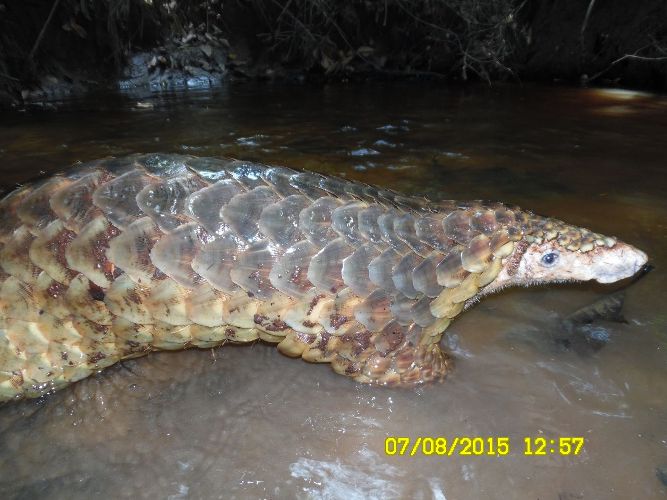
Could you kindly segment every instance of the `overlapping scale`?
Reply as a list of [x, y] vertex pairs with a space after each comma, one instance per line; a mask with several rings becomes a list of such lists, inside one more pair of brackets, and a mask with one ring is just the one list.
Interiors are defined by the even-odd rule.
[[414, 321], [412, 311], [415, 300], [400, 294], [392, 294], [390, 302], [390, 310], [398, 323], [404, 325], [409, 325]]
[[296, 174], [297, 172], [287, 168], [281, 167], [269, 167], [260, 174], [265, 181], [279, 196], [286, 197], [294, 195], [301, 195], [300, 191], [292, 185], [290, 180], [292, 176]]
[[94, 168], [101, 168], [116, 177], [120, 176], [132, 170], [136, 170], [138, 168], [144, 168], [136, 161], [145, 155], [139, 154], [133, 154], [123, 157], [109, 157], [98, 160], [94, 160], [93, 163], [95, 164]]
[[447, 237], [444, 231], [443, 222], [443, 216], [437, 214], [419, 217], [415, 223], [415, 231], [417, 236], [421, 241], [435, 249], [444, 252], [448, 251], [455, 244], [453, 240]]
[[406, 336], [406, 329], [395, 321], [393, 321], [386, 324], [379, 333], [375, 336], [373, 341], [375, 349], [380, 354], [385, 356], [399, 348], [405, 340]]
[[[451, 305], [459, 305], [463, 306], [464, 302], [475, 295], [479, 289], [479, 274], [469, 274], [457, 287], [444, 289], [441, 293], [435, 300], [431, 302], [431, 312], [437, 317], [443, 317], [442, 309]], [[454, 308], [450, 310], [454, 315], [461, 311]], [[443, 315], [446, 317], [453, 317], [453, 315]]]
[[362, 296], [368, 295], [375, 287], [369, 276], [369, 266], [372, 260], [381, 254], [374, 245], [367, 244], [358, 247], [352, 254], [343, 260], [342, 269], [341, 273], [345, 284], [351, 288], [354, 292]]
[[489, 238], [483, 234], [481, 234], [474, 237], [464, 248], [461, 254], [461, 261], [463, 269], [469, 272], [476, 273], [480, 273], [486, 268], [492, 257], [492, 253]]
[[[259, 300], [254, 296], [249, 296], [248, 292], [242, 289], [238, 288], [233, 292], [227, 294], [226, 299], [223, 303], [223, 321], [227, 324], [245, 330], [254, 329], [254, 315], [256, 314], [259, 304]], [[237, 341], [242, 340], [237, 336], [244, 333], [237, 331], [231, 334], [230, 340]], [[254, 340], [257, 336], [246, 332]]]
[[274, 245], [267, 240], [263, 240], [251, 244], [243, 251], [239, 253], [237, 261], [230, 271], [230, 275], [233, 281], [254, 297], [263, 300], [267, 300], [271, 295], [277, 291], [271, 284], [269, 276], [277, 251]]
[[207, 186], [203, 180], [194, 174], [190, 175], [167, 179], [152, 183], [145, 187], [136, 196], [137, 205], [145, 214], [152, 218], [162, 231], [171, 231], [190, 220], [184, 210], [185, 203], [189, 195]]
[[213, 240], [198, 223], [191, 222], [183, 225], [170, 233], [164, 234], [153, 247], [150, 253], [151, 260], [158, 269], [181, 285], [187, 288], [193, 288], [201, 281], [201, 277], [192, 267], [193, 260], [203, 245]]
[[320, 249], [307, 240], [303, 240], [298, 242], [286, 249], [283, 255], [279, 257], [273, 266], [269, 276], [270, 281], [275, 288], [289, 296], [294, 297], [302, 297], [314, 286], [308, 278], [309, 267], [312, 259]]
[[421, 240], [417, 235], [415, 226], [416, 218], [411, 214], [407, 213], [399, 216], [394, 219], [394, 233], [414, 252], [415, 252], [421, 256], [425, 256], [430, 252], [431, 248], [425, 244]]
[[351, 289], [346, 288], [338, 292], [330, 301], [328, 295], [321, 301], [322, 305], [319, 322], [323, 325], [327, 333], [335, 335], [341, 335], [358, 326], [355, 316], [360, 304], [366, 299], [353, 293]]
[[231, 292], [239, 288], [230, 276], [231, 271], [236, 265], [239, 253], [245, 248], [245, 243], [243, 242], [231, 232], [227, 232], [206, 243], [200, 247], [191, 264], [193, 271], [203, 277], [215, 288], [220, 291]]
[[157, 153], [151, 153], [136, 157], [135, 161], [151, 174], [164, 178], [168, 178], [177, 177], [183, 175], [187, 172], [186, 162], [192, 159], [193, 157], [185, 155], [172, 154], [168, 155]]
[[350, 193], [348, 192], [352, 183], [348, 180], [337, 177], [326, 177], [322, 176], [319, 181], [318, 185], [321, 189], [334, 196], [339, 197], [345, 197], [345, 195]]
[[109, 174], [99, 170], [93, 170], [92, 172], [85, 175], [68, 185], [57, 190], [50, 199], [50, 206], [54, 213], [60, 218], [67, 229], [74, 231], [78, 233], [84, 225], [101, 212], [92, 202], [93, 193], [98, 188], [100, 184], [108, 179]]
[[362, 242], [363, 238], [359, 230], [358, 213], [367, 207], [367, 204], [362, 202], [350, 202], [335, 209], [332, 214], [332, 226], [334, 230], [348, 242], [353, 245], [358, 245]]
[[424, 197], [410, 197], [397, 193], [394, 199], [395, 204], [399, 206], [402, 209], [413, 213], [418, 216], [434, 212], [434, 202]]
[[117, 273], [115, 266], [107, 257], [107, 252], [110, 240], [118, 236], [119, 230], [114, 226], [103, 216], [99, 215], [83, 227], [78, 234], [65, 248], [65, 256], [68, 266], [72, 269], [80, 272], [99, 287], [107, 288]]
[[76, 273], [70, 269], [65, 256], [65, 251], [70, 242], [76, 237], [75, 233], [65, 228], [63, 224], [58, 218], [51, 222], [40, 232], [39, 236], [32, 241], [28, 251], [30, 258], [34, 265], [46, 271], [54, 280], [67, 285]]
[[121, 234], [110, 240], [106, 255], [110, 262], [127, 273], [130, 278], [137, 283], [145, 285], [150, 284], [158, 272], [151, 259], [151, 250], [162, 234], [150, 217], [142, 217], [128, 225]]
[[443, 260], [444, 255], [438, 252], [433, 252], [414, 268], [412, 275], [413, 285], [416, 290], [431, 298], [437, 297], [443, 288], [437, 281], [436, 266]]
[[[127, 274], [123, 274], [115, 279], [111, 286], [106, 291], [104, 301], [110, 312], [127, 320], [139, 324], [153, 324], [153, 319], [146, 306], [150, 293], [150, 288], [136, 284]], [[78, 296], [84, 297], [83, 293]]]
[[422, 262], [422, 258], [415, 254], [410, 252], [403, 256], [392, 270], [392, 281], [397, 290], [398, 290], [409, 298], [413, 298], [417, 297], [418, 293], [413, 284], [413, 270]]
[[477, 210], [471, 220], [471, 229], [476, 232], [479, 232], [487, 236], [491, 235], [499, 229], [499, 225], [496, 219], [496, 213], [492, 210]]
[[299, 214], [311, 203], [304, 195], [292, 195], [267, 206], [262, 210], [258, 225], [261, 232], [276, 243], [285, 248], [302, 239], [304, 236], [299, 227]]
[[239, 161], [238, 160], [232, 162], [228, 167], [231, 176], [238, 182], [243, 185], [246, 189], [251, 190], [255, 188], [265, 186], [265, 182], [262, 177], [265, 166], [251, 162]]
[[495, 218], [498, 225], [505, 228], [512, 225], [514, 222], [514, 214], [512, 210], [507, 207], [501, 205], [495, 208], [494, 213]]
[[289, 183], [301, 193], [313, 201], [319, 198], [328, 197], [329, 193], [320, 187], [320, 182], [325, 177], [320, 174], [311, 172], [300, 172], [291, 176]]
[[461, 254], [464, 247], [460, 246], [454, 247], [436, 267], [436, 275], [438, 284], [445, 287], [450, 288], [458, 286], [469, 273], [463, 268], [463, 264], [461, 258]]
[[26, 194], [21, 203], [16, 209], [16, 213], [18, 217], [35, 235], [57, 217], [51, 208], [50, 200], [57, 191], [64, 188], [73, 182], [60, 176], [56, 176], [45, 181], [38, 187]]
[[219, 327], [225, 324], [223, 318], [224, 304], [226, 296], [208, 284], [203, 284], [191, 292], [187, 300], [187, 315], [190, 320], [198, 325], [213, 328]]
[[405, 243], [397, 234], [395, 230], [395, 220], [401, 217], [400, 213], [394, 210], [388, 210], [378, 217], [377, 221], [382, 237], [382, 239], [398, 252], [403, 253], [410, 249], [408, 247]]
[[235, 196], [244, 192], [244, 188], [239, 183], [232, 179], [224, 179], [192, 193], [185, 202], [185, 211], [187, 215], [195, 220], [200, 224], [211, 234], [221, 234], [226, 231], [229, 227], [224, 221], [221, 214], [222, 208]]
[[502, 258], [496, 256], [486, 268], [479, 276], [478, 284], [480, 288], [485, 286], [493, 281], [498, 275], [502, 269]]
[[292, 329], [284, 320], [288, 311], [294, 307], [296, 300], [281, 293], [276, 293], [271, 296], [271, 300], [261, 302], [258, 304], [257, 311], [253, 317], [253, 321], [256, 327], [259, 331], [260, 338], [268, 342], [277, 343], [281, 341]]
[[183, 287], [173, 280], [163, 280], [158, 282], [152, 287], [145, 303], [146, 309], [155, 320], [172, 325], [187, 325], [191, 323], [188, 313], [188, 301], [191, 290]]
[[186, 159], [184, 163], [188, 170], [193, 172], [203, 179], [211, 183], [214, 183], [223, 179], [227, 179], [231, 178], [229, 167], [233, 160], [208, 157], [198, 157]]
[[365, 184], [356, 182], [347, 182], [344, 187], [344, 192], [351, 197], [356, 200], [365, 202], [368, 204], [373, 204], [378, 200], [371, 194], [374, 192], [374, 188]]
[[381, 189], [376, 189], [376, 196], [379, 202], [384, 206], [388, 208], [398, 208], [398, 204], [395, 201], [397, 197], [403, 196], [395, 191], [388, 189], [383, 189], [379, 188]]
[[489, 246], [493, 254], [498, 257], [505, 257], [512, 253], [513, 248], [513, 244], [510, 238], [509, 234], [506, 229], [502, 229], [493, 234], [490, 239]]
[[0, 247], [0, 265], [5, 272], [27, 283], [34, 283], [41, 270], [34, 265], [26, 249], [30, 247], [35, 238], [26, 225], [21, 225], [13, 232], [11, 237]]
[[93, 192], [93, 202], [115, 226], [123, 229], [143, 215], [143, 213], [137, 204], [136, 199], [137, 194], [154, 181], [153, 179], [140, 170], [133, 170], [101, 185]]
[[38, 313], [41, 309], [39, 302], [39, 295], [35, 293], [35, 289], [33, 285], [24, 282], [12, 276], [4, 280], [0, 288], [0, 314], [4, 318], [21, 318], [27, 321], [36, 321], [39, 315]]
[[284, 321], [294, 330], [303, 334], [314, 335], [324, 332], [324, 326], [321, 320], [327, 316], [326, 312], [333, 310], [333, 304], [334, 300], [332, 296], [312, 288], [301, 296], [301, 300], [295, 302], [293, 306], [287, 311], [284, 317]]
[[354, 249], [347, 244], [343, 238], [337, 238], [330, 242], [315, 255], [311, 259], [307, 274], [308, 280], [312, 283], [319, 289], [334, 293], [346, 286], [342, 276], [342, 270], [343, 260], [351, 254]]
[[362, 324], [368, 329], [372, 331], [378, 331], [390, 321], [392, 320], [393, 316], [391, 309], [391, 296], [384, 290], [378, 289], [374, 291], [359, 304], [354, 312], [354, 316], [358, 322]]
[[22, 225], [17, 213], [22, 201], [26, 198], [31, 191], [28, 187], [21, 187], [0, 199], [0, 242], [6, 243], [11, 242], [12, 235], [15, 229]]
[[65, 300], [65, 294], [68, 288], [53, 279], [45, 272], [41, 271], [38, 276], [35, 286], [35, 293], [41, 296], [40, 302], [43, 302], [43, 309], [49, 311], [49, 313], [59, 318], [65, 318], [71, 315], [71, 311]]
[[[120, 290], [128, 290], [131, 286], [127, 281], [128, 277], [125, 274], [118, 287], [114, 288], [117, 279], [106, 291], [102, 291], [91, 286], [91, 282], [85, 276], [78, 274], [70, 283], [64, 293], [64, 299], [70, 312], [101, 325], [107, 325], [111, 324], [113, 319], [112, 312], [106, 301], [111, 292], [111, 296], [110, 301], [116, 304], [115, 299], [119, 300], [120, 307], [127, 307], [131, 309], [134, 306], [141, 310], [140, 305], [134, 303], [130, 304], [124, 304], [124, 300], [140, 302], [144, 296], [134, 294], [118, 296]], [[136, 316], [146, 320], [147, 316]]]
[[247, 192], [236, 195], [222, 208], [221, 213], [224, 220], [237, 235], [249, 242], [257, 241], [261, 239], [258, 223], [263, 210], [266, 206], [276, 202], [277, 198], [271, 189], [266, 186], [258, 186]]
[[416, 324], [421, 327], [430, 327], [436, 320], [432, 313], [430, 308], [431, 300], [429, 297], [423, 297], [413, 303], [411, 310], [411, 316]]
[[400, 256], [394, 249], [388, 248], [370, 262], [368, 267], [369, 279], [378, 287], [388, 291], [395, 290], [392, 273], [394, 266], [398, 263]]
[[471, 218], [471, 213], [466, 210], [456, 210], [447, 215], [443, 220], [443, 226], [446, 236], [457, 243], [465, 245], [473, 238], [475, 234], [470, 226]]
[[369, 241], [376, 244], [382, 242], [382, 232], [378, 223], [378, 219], [384, 212], [384, 210], [380, 205], [374, 204], [365, 209], [361, 210], [358, 215], [359, 232]]
[[312, 204], [301, 211], [299, 215], [299, 229], [305, 234], [309, 241], [320, 247], [324, 246], [332, 239], [336, 238], [336, 233], [331, 226], [332, 213], [341, 204], [338, 200], [329, 196], [316, 199]]

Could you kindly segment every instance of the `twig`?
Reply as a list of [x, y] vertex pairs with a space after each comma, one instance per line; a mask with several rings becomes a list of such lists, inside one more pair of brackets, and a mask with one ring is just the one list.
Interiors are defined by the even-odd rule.
[[584, 20], [581, 27], [580, 32], [582, 39], [585, 31], [593, 8], [595, 3], [595, 0], [590, 0], [590, 2], [586, 12]]
[[452, 35], [453, 34], [451, 30], [427, 21], [419, 17], [414, 14], [408, 9], [403, 5], [402, 1], [399, 1], [397, 4], [401, 10], [403, 10], [408, 16], [412, 18], [419, 23], [423, 24], [434, 29], [438, 31], [442, 31], [448, 35]]
[[582, 25], [580, 29], [580, 49], [581, 51], [580, 56], [580, 60], [583, 62], [586, 53], [585, 46], [585, 33], [589, 19], [595, 3], [595, 0], [590, 0]]
[[276, 19], [277, 22], [280, 22], [281, 19], [289, 7], [292, 2], [292, 0], [288, 0], [290, 1], [286, 2], [281, 12]]
[[56, 9], [60, 2], [60, 0], [55, 0], [53, 4], [49, 14], [29, 54], [28, 59], [31, 62], [35, 53], [41, 42], [47, 28], [51, 21]]
[[630, 59], [646, 61], [654, 61], [667, 60], [667, 56], [653, 57], [645, 56], [641, 56], [636, 54], [647, 47], [642, 47], [632, 54], [626, 54], [619, 58], [615, 60], [606, 68], [588, 79], [589, 82], [596, 79], [611, 69], [615, 65], [627, 59]]
[[4, 77], [4, 78], [18, 82], [21, 80], [17, 78], [2, 72], [0, 72], [0, 77]]
[[279, 7], [284, 7], [281, 13], [281, 17], [283, 13], [289, 14], [290, 19], [291, 17], [295, 24], [300, 26], [304, 31], [311, 39], [312, 41], [316, 41], [316, 38], [306, 26], [306, 25], [287, 9], [287, 7], [292, 1], [287, 2], [285, 6], [283, 6], [276, 0], [272, 0], [272, 3]]

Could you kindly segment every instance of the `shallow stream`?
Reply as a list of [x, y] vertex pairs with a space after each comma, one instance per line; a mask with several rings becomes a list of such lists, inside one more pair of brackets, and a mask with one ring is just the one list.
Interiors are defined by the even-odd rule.
[[[313, 365], [284, 357], [268, 344], [157, 354], [123, 363], [44, 399], [0, 406], [0, 498], [90, 498], [94, 496], [146, 498], [407, 498], [654, 499], [667, 495], [667, 188], [667, 98], [637, 93], [551, 87], [444, 88], [441, 84], [373, 84], [317, 87], [237, 85], [213, 92], [164, 95], [95, 96], [52, 110], [32, 110], [0, 115], [0, 181], [5, 186], [82, 161], [110, 155], [157, 151], [226, 156], [310, 169], [442, 199], [488, 199], [511, 203], [619, 238], [647, 251], [656, 270], [627, 289], [623, 323], [601, 320], [568, 334], [560, 319], [619, 287], [586, 284], [512, 290], [485, 299], [451, 324], [445, 342], [457, 365], [445, 383], [412, 390], [365, 387], [333, 373], [328, 365]], [[422, 437], [510, 438], [507, 455], [425, 455], [421, 446], [413, 457], [385, 454], [386, 437]], [[561, 437], [583, 437], [585, 442], [577, 456], [558, 453]], [[525, 438], [545, 438], [545, 455], [526, 455]]]

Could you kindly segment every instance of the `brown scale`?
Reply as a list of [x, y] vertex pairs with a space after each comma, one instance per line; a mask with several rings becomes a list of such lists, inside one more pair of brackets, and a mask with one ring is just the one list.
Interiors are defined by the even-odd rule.
[[308, 273], [310, 269], [309, 265], [314, 257], [319, 252], [319, 248], [310, 242], [305, 240], [298, 242], [292, 246], [286, 249], [282, 256], [278, 258], [271, 271], [269, 278], [273, 286], [278, 290], [292, 297], [299, 298], [305, 296], [307, 292], [313, 288], [313, 284], [308, 277]]
[[26, 225], [22, 225], [13, 231], [12, 237], [6, 240], [0, 249], [0, 265], [5, 272], [27, 283], [34, 283], [39, 275], [41, 270], [33, 264], [28, 251], [26, 251], [31, 245], [35, 238]]
[[107, 257], [107, 252], [109, 248], [109, 241], [119, 235], [120, 231], [104, 217], [100, 215], [81, 228], [75, 238], [65, 246], [65, 257], [69, 268], [83, 274], [92, 282], [99, 287], [104, 288], [109, 287], [111, 282], [121, 273]]
[[59, 176], [56, 176], [45, 181], [39, 186], [27, 193], [21, 200], [16, 209], [16, 213], [19, 219], [30, 228], [31, 231], [36, 235], [50, 223], [57, 218], [56, 214], [52, 211], [50, 201], [56, 192], [62, 189], [72, 182]]
[[57, 219], [45, 226], [41, 233], [31, 243], [29, 249], [29, 255], [32, 262], [35, 266], [44, 270], [55, 280], [67, 285], [73, 277], [77, 274], [74, 270], [70, 268], [66, 258], [66, 250], [70, 242], [75, 239], [76, 233], [66, 229], [61, 220]]
[[106, 257], [115, 267], [121, 269], [130, 276], [132, 280], [139, 284], [149, 285], [154, 279], [159, 279], [161, 272], [156, 268], [151, 259], [151, 252], [156, 242], [160, 239], [161, 233], [155, 223], [148, 217], [141, 217], [127, 226], [120, 234], [113, 238], [109, 239]]
[[530, 242], [549, 241], [583, 252], [614, 245], [616, 240], [499, 204], [448, 201], [436, 203], [341, 179], [238, 161], [155, 154], [103, 160], [78, 167], [74, 172], [19, 189], [0, 200], [0, 400], [37, 396], [65, 386], [124, 358], [142, 356], [154, 350], [171, 350], [264, 340], [276, 344], [282, 353], [313, 362], [331, 362], [334, 370], [358, 381], [390, 386], [419, 384], [444, 378], [452, 362], [438, 347], [443, 332], [471, 298], [496, 278], [504, 266], [511, 275]]
[[92, 204], [92, 197], [95, 190], [103, 183], [111, 179], [111, 175], [107, 172], [102, 170], [94, 170], [72, 183], [58, 189], [52, 196], [49, 201], [50, 206], [54, 213], [62, 220], [65, 227], [70, 230], [79, 233], [83, 227], [95, 217], [101, 213], [100, 209]]

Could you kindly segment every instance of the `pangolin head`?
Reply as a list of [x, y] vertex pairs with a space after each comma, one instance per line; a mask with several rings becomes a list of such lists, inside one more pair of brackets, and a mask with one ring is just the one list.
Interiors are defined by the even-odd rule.
[[514, 246], [513, 252], [503, 259], [503, 265], [501, 271], [485, 292], [489, 293], [497, 289], [513, 285], [527, 285], [545, 283], [594, 280], [600, 283], [611, 283], [632, 276], [640, 270], [647, 262], [647, 255], [640, 250], [613, 237], [604, 236], [583, 228], [572, 226], [560, 221], [529, 214], [523, 228], [523, 237]]

